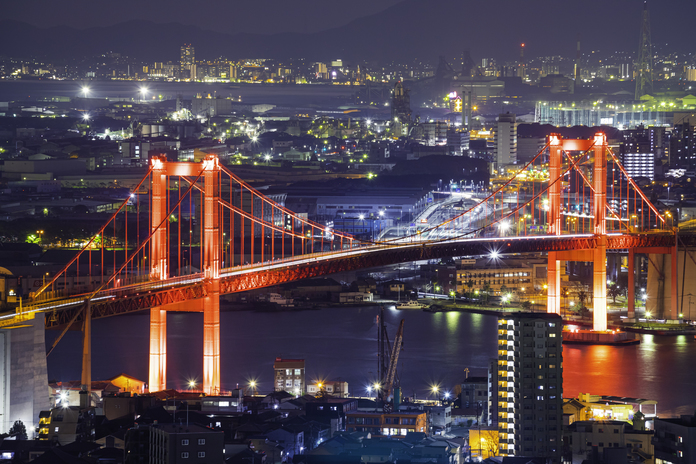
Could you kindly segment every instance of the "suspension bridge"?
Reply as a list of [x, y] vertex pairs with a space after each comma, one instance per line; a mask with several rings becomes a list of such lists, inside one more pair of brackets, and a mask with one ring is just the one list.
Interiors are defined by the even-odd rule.
[[[12, 327], [40, 315], [48, 328], [63, 329], [49, 353], [70, 327], [81, 327], [83, 334], [83, 389], [91, 385], [91, 319], [150, 310], [149, 388], [151, 392], [167, 389], [167, 311], [195, 311], [204, 313], [203, 390], [210, 395], [221, 392], [219, 296], [338, 272], [436, 258], [497, 253], [548, 253], [547, 312], [561, 314], [561, 261], [587, 261], [593, 263], [593, 329], [607, 331], [607, 305], [606, 250], [628, 250], [630, 270], [635, 253], [672, 254], [672, 276], [677, 274], [675, 255], [684, 238], [678, 237], [670, 216], [659, 211], [632, 180], [610, 148], [603, 132], [588, 140], [564, 139], [559, 135], [548, 136], [546, 146], [528, 163], [484, 198], [441, 223], [405, 236], [371, 241], [360, 239], [299, 215], [258, 191], [212, 155], [201, 162], [175, 162], [161, 156], [151, 158], [148, 172], [107, 221], [72, 259], [14, 312], [0, 315], [0, 327]], [[672, 278], [670, 307], [665, 310], [665, 319], [677, 319], [677, 278]], [[634, 314], [633, 274], [629, 272], [629, 317]]]

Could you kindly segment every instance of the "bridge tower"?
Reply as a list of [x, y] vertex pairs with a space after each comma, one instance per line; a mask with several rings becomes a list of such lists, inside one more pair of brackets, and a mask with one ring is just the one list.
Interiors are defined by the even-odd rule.
[[207, 290], [203, 308], [204, 318], [203, 391], [207, 394], [220, 394], [220, 315], [219, 308], [220, 286], [220, 247], [219, 212], [220, 182], [220, 170], [217, 157], [212, 156], [203, 161], [204, 171], [204, 257], [203, 261]]
[[[166, 158], [152, 158], [151, 212], [150, 269], [150, 281], [157, 281], [167, 279], [168, 275], [167, 263], [168, 247], [167, 195], [168, 179]], [[151, 307], [150, 312], [150, 345], [149, 368], [149, 391], [160, 391], [166, 389], [166, 349], [167, 335], [166, 324], [167, 320], [166, 311], [163, 307]]]
[[593, 180], [595, 193], [594, 198], [594, 232], [597, 239], [597, 244], [594, 250], [593, 258], [593, 331], [607, 331], [607, 325], [606, 252], [607, 245], [606, 228], [606, 193], [607, 171], [606, 151], [607, 147], [606, 135], [602, 133], [597, 133], [594, 139], [594, 173]]
[[561, 261], [589, 261], [593, 263], [593, 329], [597, 331], [607, 331], [606, 291], [606, 250], [607, 246], [606, 227], [606, 219], [607, 143], [605, 134], [597, 133], [593, 140], [565, 140], [558, 134], [549, 135], [548, 231], [550, 235], [561, 235], [562, 230], [561, 211], [562, 169], [563, 150], [578, 151], [594, 150], [594, 169], [593, 178], [594, 200], [594, 233], [597, 245], [592, 249], [548, 252], [547, 289], [547, 312], [561, 315]]
[[[550, 235], [561, 235], [561, 216], [560, 205], [561, 183], [562, 147], [560, 134], [551, 134], [549, 137], [549, 176], [548, 203], [548, 230]], [[559, 256], [558, 252], [552, 251], [548, 253], [547, 284], [547, 312], [561, 315], [561, 273]]]
[[[217, 157], [211, 155], [201, 163], [169, 163], [164, 156], [152, 159], [150, 267], [150, 281], [157, 281], [169, 278], [169, 271], [167, 265], [169, 259], [167, 195], [169, 176], [189, 176], [195, 178], [202, 177], [204, 181], [203, 190], [204, 197], [203, 208], [203, 268], [205, 280], [206, 294], [200, 306], [192, 302], [179, 310], [190, 311], [200, 311], [204, 312], [203, 389], [206, 394], [217, 394], [220, 390], [220, 322], [219, 318], [220, 272], [220, 239], [219, 218], [220, 178], [221, 172]], [[151, 392], [166, 390], [167, 338], [167, 310], [165, 306], [150, 308], [150, 339], [149, 388]]]

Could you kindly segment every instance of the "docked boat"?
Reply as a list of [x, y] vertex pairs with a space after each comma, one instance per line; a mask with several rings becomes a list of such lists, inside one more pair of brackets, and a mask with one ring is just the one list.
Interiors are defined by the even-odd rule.
[[396, 309], [404, 310], [405, 309], [422, 309], [427, 308], [427, 305], [425, 305], [414, 300], [409, 300], [411, 301], [403, 302], [398, 302], [396, 305]]

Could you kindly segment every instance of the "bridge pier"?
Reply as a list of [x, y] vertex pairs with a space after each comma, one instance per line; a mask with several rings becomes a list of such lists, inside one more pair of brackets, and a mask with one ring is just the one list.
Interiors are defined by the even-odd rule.
[[220, 295], [219, 288], [219, 280], [212, 280], [209, 285], [208, 295], [204, 300], [204, 343], [203, 366], [203, 390], [206, 394], [213, 395], [220, 394], [220, 323], [219, 300]]
[[149, 371], [149, 392], [161, 391], [166, 389], [167, 341], [167, 314], [166, 310], [160, 307], [153, 307], [150, 311], [150, 348]]
[[547, 313], [561, 314], [561, 262], [558, 258], [558, 252], [548, 252], [547, 288]]
[[605, 265], [606, 259], [606, 235], [598, 237], [597, 247], [593, 250], [594, 259], [593, 262], [593, 330], [598, 331], [606, 331], [608, 326], [607, 323], [607, 301], [606, 278], [606, 269]]

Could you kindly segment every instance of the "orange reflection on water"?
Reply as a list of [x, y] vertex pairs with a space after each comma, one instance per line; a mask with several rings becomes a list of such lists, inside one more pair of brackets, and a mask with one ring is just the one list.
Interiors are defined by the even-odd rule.
[[647, 397], [642, 395], [641, 386], [635, 381], [638, 370], [644, 375], [650, 375], [649, 371], [654, 370], [655, 366], [649, 349], [641, 353], [639, 361], [638, 351], [635, 346], [625, 346], [621, 347], [600, 345], [582, 346], [564, 345], [563, 355], [564, 359], [564, 397], [576, 397], [580, 393], [590, 393], [598, 395], [612, 395], [628, 397]]

